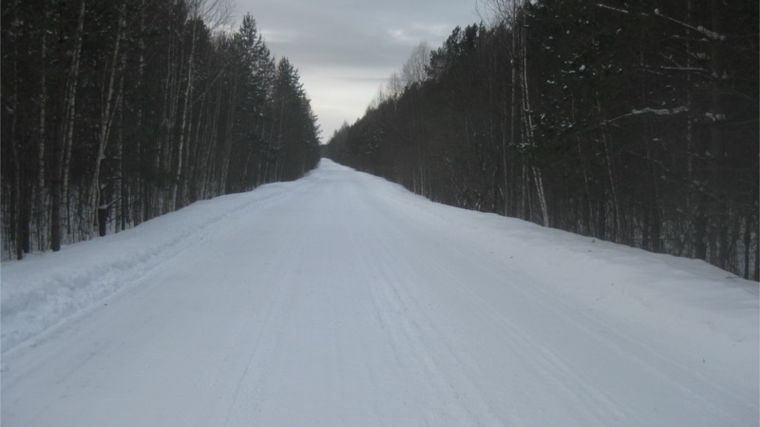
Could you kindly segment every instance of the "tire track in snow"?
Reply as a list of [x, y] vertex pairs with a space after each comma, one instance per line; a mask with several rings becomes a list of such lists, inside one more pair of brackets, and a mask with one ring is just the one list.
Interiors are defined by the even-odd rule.
[[[408, 242], [422, 255], [414, 263], [430, 265], [429, 269], [449, 272], [441, 275], [457, 277], [456, 285], [447, 287], [449, 292], [459, 292], [461, 302], [478, 301], [470, 307], [469, 313], [478, 313], [493, 307], [490, 303], [468, 286], [468, 278], [454, 270], [452, 266], [466, 264], [468, 268], [461, 269], [470, 272], [482, 269], [488, 282], [508, 285], [513, 297], [519, 297], [542, 312], [559, 319], [557, 324], [581, 334], [577, 337], [589, 342], [609, 356], [607, 360], [620, 360], [673, 389], [679, 390], [679, 395], [690, 395], [692, 389], [668, 375], [673, 371], [687, 375], [687, 370], [679, 364], [677, 359], [667, 358], [621, 332], [572, 306], [566, 301], [544, 292], [537, 292], [544, 287], [522, 271], [496, 268], [498, 264], [485, 262], [490, 257], [480, 248], [466, 254], [456, 243], [447, 248], [456, 255], [447, 256], [445, 262], [426, 253], [431, 248], [441, 247], [440, 230], [431, 230], [418, 214], [414, 216], [414, 222], [407, 220], [409, 212], [398, 210], [400, 204], [377, 205], [378, 210], [389, 206], [393, 211], [383, 214], [390, 224], [408, 224], [400, 234], [408, 237], [418, 231]], [[491, 309], [492, 321], [486, 323], [495, 325], [500, 329], [502, 336], [508, 336], [521, 344], [518, 348], [525, 350], [522, 360], [528, 366], [533, 366], [537, 377], [542, 370], [547, 372], [542, 381], [555, 384], [557, 389], [563, 390], [564, 400], [576, 401], [572, 406], [588, 413], [582, 416], [596, 418], [602, 425], [616, 419], [620, 425], [628, 425], [632, 422], [641, 422], [641, 411], [633, 409], [623, 401], [616, 401], [609, 388], [600, 388], [581, 377], [578, 364], [570, 365], [566, 354], [557, 352], [561, 347], [548, 346], [523, 332], [523, 326], [510, 321], [510, 313]], [[742, 418], [703, 396], [696, 396], [706, 406], [739, 423]], [[708, 382], [701, 382], [696, 388], [702, 390], [717, 388], [714, 396], [721, 396], [724, 390]], [[703, 377], [697, 372], [688, 372], [689, 382]], [[515, 273], [518, 279], [504, 280], [506, 273]], [[655, 366], [650, 363], [658, 359], [663, 366]], [[429, 322], [432, 326], [440, 323], [441, 318]], [[608, 337], [613, 337], [625, 346], [612, 342]], [[588, 354], [593, 357], [595, 350], [587, 349]], [[534, 414], [526, 414], [527, 418], [535, 420]], [[428, 296], [436, 291], [430, 286]], [[606, 335], [599, 335], [599, 330], [606, 330]], [[629, 353], [632, 348], [638, 350], [633, 354]]]
[[[371, 219], [367, 240], [373, 244], [373, 251], [364, 251], [372, 254], [372, 259], [367, 259], [367, 265], [379, 280], [375, 287], [383, 291], [381, 297], [392, 308], [386, 313], [392, 313], [386, 323], [393, 322], [401, 326], [403, 345], [412, 349], [412, 354], [422, 366], [426, 373], [425, 378], [430, 386], [438, 392], [437, 398], [441, 403], [432, 406], [434, 412], [427, 419], [429, 425], [462, 425], [506, 425], [495, 417], [493, 409], [482, 397], [482, 393], [461, 368], [461, 361], [452, 350], [447, 337], [436, 328], [432, 318], [427, 313], [427, 307], [414, 296], [412, 291], [419, 291], [419, 283], [427, 280], [418, 273], [419, 261], [425, 261], [423, 252], [416, 251], [421, 257], [411, 261], [398, 257], [399, 248], [408, 249], [412, 242], [408, 234], [401, 234], [377, 206], [368, 200], [372, 193], [358, 192], [366, 196], [362, 198], [366, 211], [365, 216]], [[454, 416], [452, 406], [459, 406], [462, 415]], [[407, 368], [412, 374], [415, 368]]]
[[3, 425], [162, 426], [250, 425], [411, 426], [543, 425], [592, 426], [750, 425], [746, 410], [758, 407], [739, 397], [714, 371], [698, 372], [661, 340], [648, 340], [638, 328], [604, 312], [590, 312], [575, 300], [552, 292], [561, 288], [535, 266], [505, 262], [504, 254], [488, 254], [489, 244], [479, 235], [468, 237], [483, 218], [432, 205], [382, 181], [329, 164], [299, 183], [283, 186], [271, 202], [242, 209], [209, 227], [202, 246], [187, 247], [141, 280], [143, 284], [114, 297], [109, 304], [60, 329], [37, 347], [12, 352], [20, 358], [3, 377]]

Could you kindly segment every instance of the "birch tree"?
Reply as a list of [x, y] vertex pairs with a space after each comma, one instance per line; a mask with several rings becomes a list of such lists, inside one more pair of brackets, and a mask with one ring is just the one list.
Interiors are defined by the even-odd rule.
[[[699, 258], [748, 278], [760, 279], [757, 219], [758, 168], [757, 123], [758, 119], [757, 2], [649, 0], [635, 3], [551, 0], [488, 0], [480, 4], [493, 16], [490, 29], [455, 28], [440, 48], [432, 50], [425, 81], [376, 100], [360, 120], [337, 133], [328, 145], [327, 154], [358, 169], [386, 177], [438, 201], [472, 209], [490, 210], [501, 196], [503, 213], [596, 237], [660, 252]], [[414, 127], [424, 127], [418, 147], [424, 147], [422, 156], [412, 153]]]
[[71, 213], [68, 207], [70, 162], [75, 120], [76, 97], [79, 80], [80, 58], [86, 6], [85, 0], [81, 0], [79, 4], [79, 10], [76, 30], [72, 37], [75, 41], [73, 49], [67, 52], [65, 42], [67, 37], [63, 30], [64, 16], [64, 7], [62, 2], [59, 11], [59, 59], [64, 65], [67, 53], [71, 55], [69, 70], [65, 78], [59, 84], [59, 99], [62, 105], [55, 145], [53, 176], [51, 180], [51, 213], [50, 217], [51, 249], [57, 252], [61, 247], [61, 214], [62, 204], [65, 203], [67, 208], [67, 222]]
[[96, 232], [101, 236], [105, 235], [105, 221], [108, 206], [101, 203], [100, 178], [101, 164], [105, 156], [105, 152], [109, 139], [116, 111], [121, 101], [123, 85], [119, 85], [117, 81], [117, 75], [123, 73], [125, 54], [121, 49], [122, 39], [126, 24], [126, 3], [122, 3], [119, 9], [115, 36], [108, 70], [107, 85], [103, 88], [104, 96], [104, 104], [101, 111], [98, 137], [97, 152], [91, 186], [89, 204], [92, 216], [90, 238], [94, 237]]
[[[112, 230], [117, 232], [201, 198], [208, 198], [234, 191], [246, 191], [286, 173], [292, 180], [314, 165], [318, 131], [305, 94], [292, 104], [278, 103], [274, 96], [274, 61], [254, 25], [247, 51], [231, 34], [220, 31], [229, 22], [230, 0], [133, 0], [121, 3], [47, 0], [10, 1], [2, 7], [2, 110], [0, 217], [4, 258], [21, 256], [34, 250], [59, 249], [63, 243], [74, 243]], [[287, 156], [267, 149], [267, 143], [287, 133]], [[266, 173], [272, 159], [277, 173]], [[281, 115], [274, 114], [276, 103]], [[275, 124], [282, 132], [273, 132]]]

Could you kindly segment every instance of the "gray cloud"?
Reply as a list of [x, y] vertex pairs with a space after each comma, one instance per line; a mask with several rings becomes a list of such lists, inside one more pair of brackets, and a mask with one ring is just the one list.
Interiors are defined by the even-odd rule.
[[416, 45], [425, 40], [433, 48], [437, 48], [456, 25], [466, 25], [480, 20], [475, 13], [475, 0], [385, 0], [381, 2], [365, 0], [354, 1], [340, 0], [307, 1], [302, 0], [237, 0], [237, 23], [245, 13], [251, 13], [273, 54], [278, 57], [287, 56], [298, 69], [323, 131], [323, 141], [327, 141], [334, 131], [345, 121], [351, 123], [363, 114], [378, 88], [394, 70], [399, 70]]

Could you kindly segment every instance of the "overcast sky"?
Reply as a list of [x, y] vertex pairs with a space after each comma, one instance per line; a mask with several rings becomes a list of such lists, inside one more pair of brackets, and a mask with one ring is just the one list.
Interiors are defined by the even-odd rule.
[[326, 143], [334, 132], [345, 121], [351, 124], [363, 114], [382, 83], [386, 82], [392, 73], [401, 69], [415, 47], [425, 40], [432, 50], [438, 48], [457, 25], [464, 26], [481, 21], [476, 12], [477, 0], [235, 0], [235, 27], [239, 26], [243, 16], [248, 12], [254, 17], [269, 49], [278, 57], [286, 56], [298, 70], [322, 130], [322, 140]]

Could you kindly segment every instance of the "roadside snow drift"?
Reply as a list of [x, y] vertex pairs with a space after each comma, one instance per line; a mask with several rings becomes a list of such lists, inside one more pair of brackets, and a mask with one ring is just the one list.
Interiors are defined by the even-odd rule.
[[300, 181], [263, 186], [252, 192], [201, 202], [115, 235], [67, 247], [60, 252], [2, 263], [2, 426], [9, 426], [421, 426], [758, 426], [758, 286], [701, 262], [653, 254], [510, 219], [434, 204], [381, 179], [323, 160], [319, 168]]

